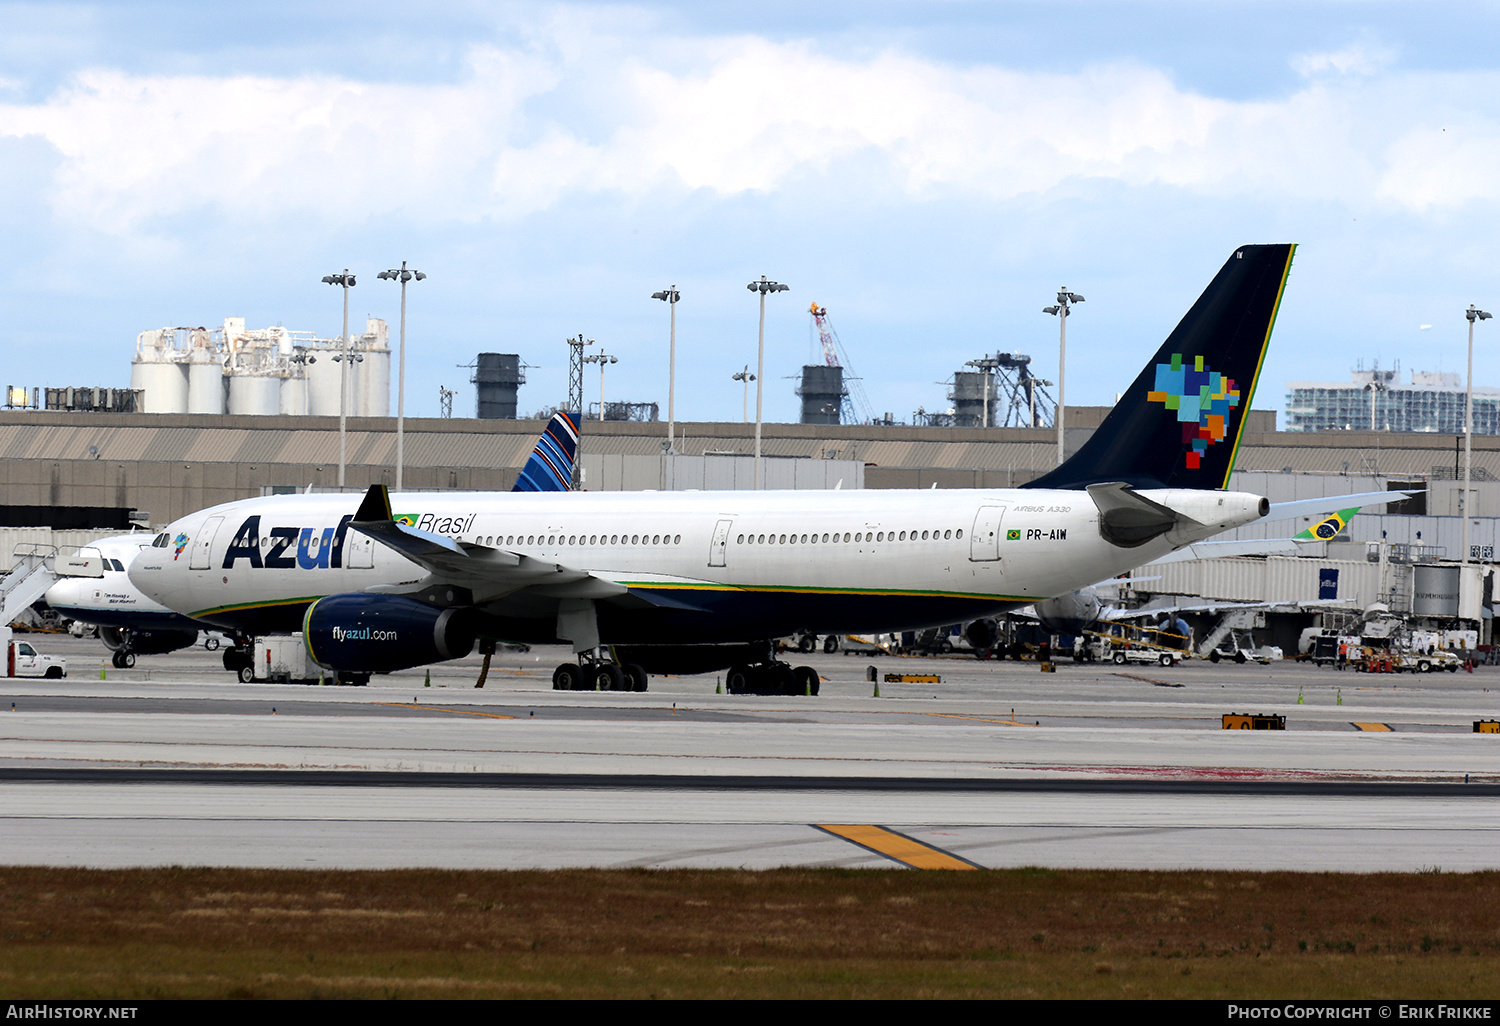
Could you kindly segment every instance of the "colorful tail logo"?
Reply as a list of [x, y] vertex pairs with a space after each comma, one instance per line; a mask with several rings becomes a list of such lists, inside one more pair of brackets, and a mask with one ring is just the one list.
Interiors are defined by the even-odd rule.
[[1189, 469], [1199, 468], [1202, 455], [1209, 446], [1225, 440], [1232, 410], [1240, 404], [1240, 393], [1233, 380], [1207, 368], [1202, 355], [1194, 357], [1192, 368], [1185, 367], [1182, 354], [1172, 354], [1170, 364], [1157, 364], [1154, 390], [1147, 393], [1147, 401], [1162, 402], [1168, 410], [1175, 410], [1182, 427], [1182, 442], [1192, 444], [1185, 457], [1185, 466]]

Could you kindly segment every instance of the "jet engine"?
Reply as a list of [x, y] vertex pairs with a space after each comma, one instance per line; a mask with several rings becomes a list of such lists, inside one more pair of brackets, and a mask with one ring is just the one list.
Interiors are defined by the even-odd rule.
[[116, 652], [125, 651], [138, 655], [164, 654], [194, 645], [199, 635], [197, 630], [144, 629], [102, 625], [98, 627], [100, 637], [108, 649]]
[[463, 657], [472, 652], [476, 639], [471, 609], [438, 608], [403, 596], [351, 593], [323, 597], [309, 606], [304, 619], [304, 638], [309, 654], [318, 665], [337, 672], [366, 673], [401, 669]]
[[1101, 612], [1101, 604], [1094, 588], [1086, 588], [1055, 598], [1036, 603], [1034, 607], [1039, 621], [1045, 630], [1052, 634], [1065, 635], [1079, 635], [1097, 622]]

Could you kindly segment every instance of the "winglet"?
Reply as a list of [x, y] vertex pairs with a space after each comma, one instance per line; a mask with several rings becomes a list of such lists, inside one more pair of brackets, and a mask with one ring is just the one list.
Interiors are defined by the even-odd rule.
[[1353, 507], [1334, 512], [1293, 537], [1296, 541], [1326, 541], [1336, 539], [1362, 507]]
[[372, 484], [367, 492], [354, 517], [355, 523], [370, 523], [393, 520], [393, 516], [387, 487], [383, 484]]

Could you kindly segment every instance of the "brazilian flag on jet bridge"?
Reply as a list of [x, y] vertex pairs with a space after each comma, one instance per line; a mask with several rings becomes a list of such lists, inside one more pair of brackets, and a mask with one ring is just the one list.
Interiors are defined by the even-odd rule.
[[578, 437], [578, 430], [574, 415], [560, 411], [553, 416], [513, 487], [512, 492], [553, 492], [570, 490]]
[[1295, 251], [1294, 244], [1244, 246], [1237, 249], [1090, 439], [1066, 463], [1024, 487], [1081, 489], [1090, 484], [1119, 481], [1138, 488], [1164, 487], [1220, 490], [1227, 485]]

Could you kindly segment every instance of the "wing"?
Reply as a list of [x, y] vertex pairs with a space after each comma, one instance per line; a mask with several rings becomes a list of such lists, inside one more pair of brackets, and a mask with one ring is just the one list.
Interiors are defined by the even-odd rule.
[[430, 577], [413, 588], [378, 586], [371, 591], [421, 591], [435, 587], [461, 588], [471, 593], [473, 602], [480, 604], [528, 590], [553, 598], [607, 598], [628, 594], [628, 588], [588, 572], [501, 549], [457, 542], [450, 538], [410, 527], [393, 520], [388, 492], [384, 485], [372, 485], [349, 526], [367, 535], [428, 571]]
[[428, 577], [411, 585], [377, 585], [368, 590], [377, 593], [405, 594], [441, 605], [464, 604], [482, 605], [506, 599], [592, 599], [635, 608], [655, 606], [694, 610], [701, 608], [679, 598], [634, 592], [626, 586], [591, 572], [502, 549], [454, 541], [450, 538], [412, 528], [393, 519], [387, 487], [372, 484], [349, 526], [402, 555], [428, 572]]

